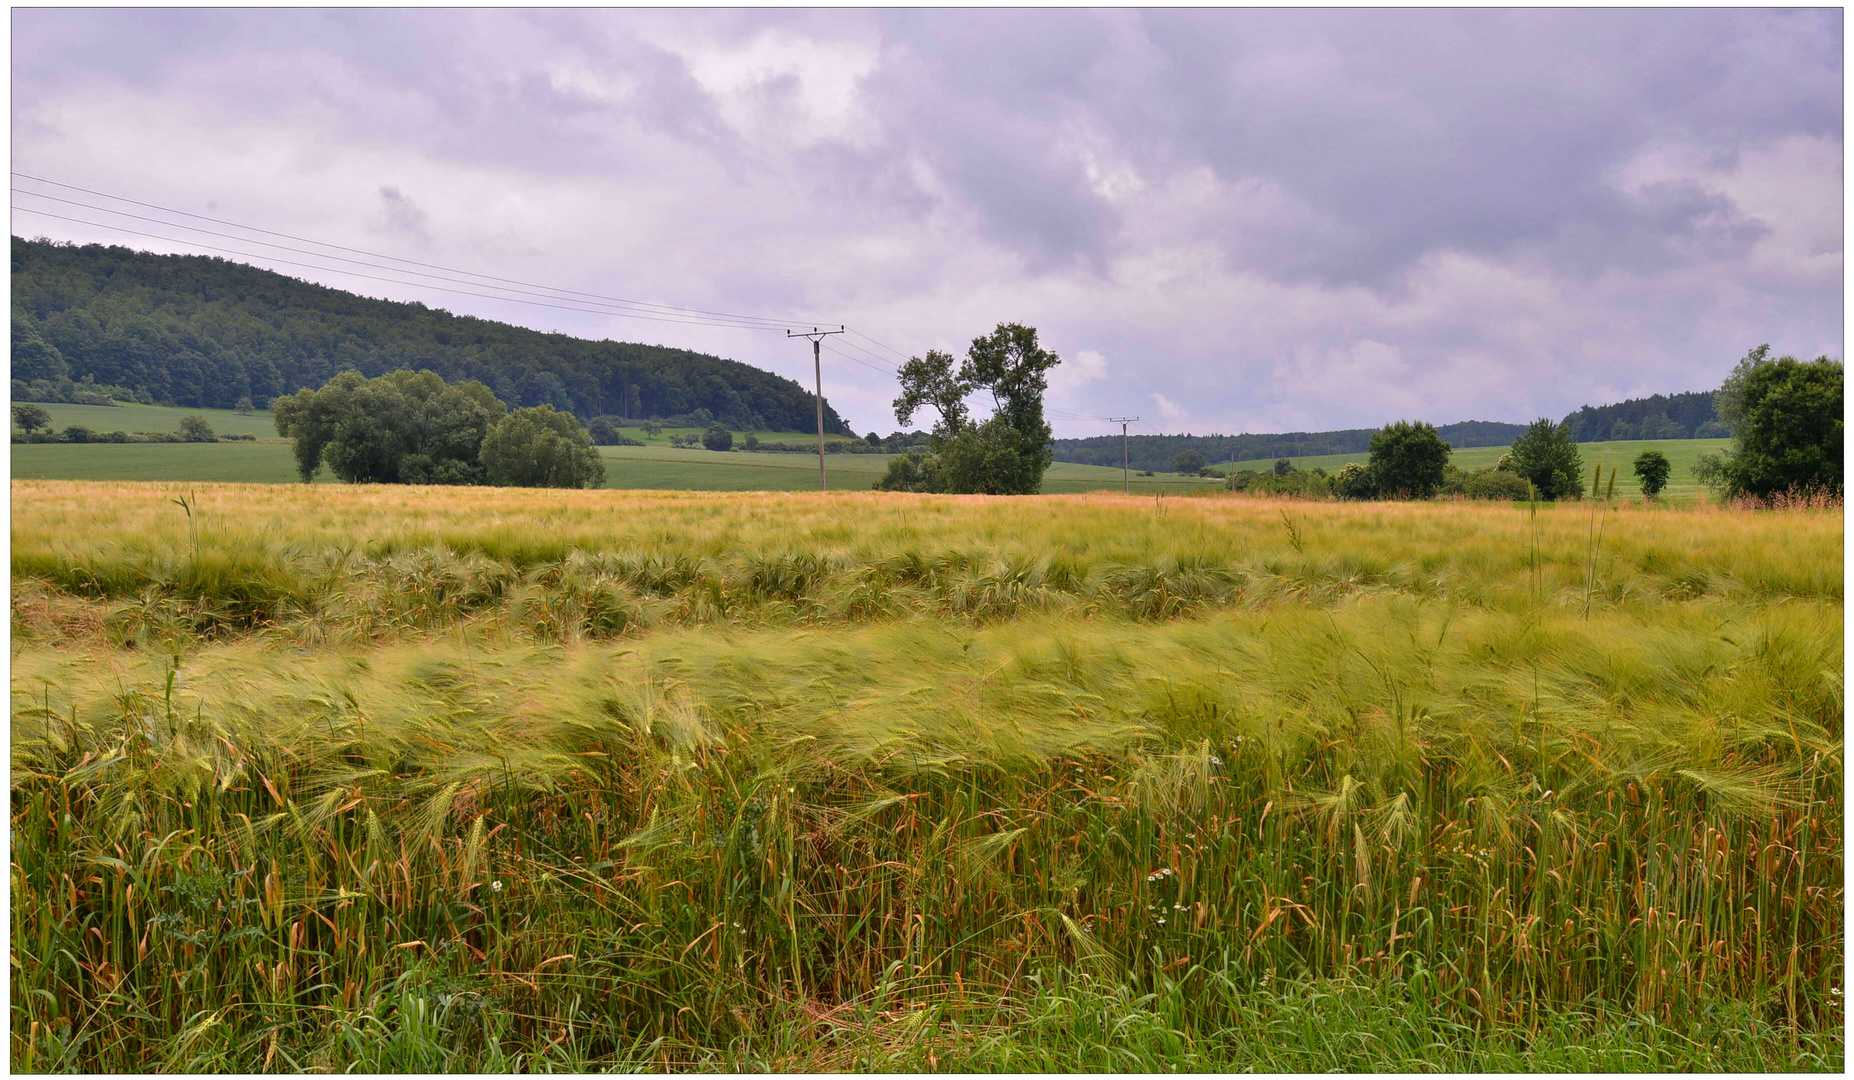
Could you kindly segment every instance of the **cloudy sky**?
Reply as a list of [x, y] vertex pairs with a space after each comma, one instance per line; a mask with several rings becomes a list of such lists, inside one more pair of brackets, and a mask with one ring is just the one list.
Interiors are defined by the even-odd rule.
[[[1137, 414], [1162, 432], [1271, 431], [1377, 425], [1394, 418], [1525, 420], [1639, 394], [1712, 388], [1751, 345], [1802, 355], [1843, 355], [1843, 36], [1840, 10], [1445, 11], [195, 11], [13, 10], [13, 168], [17, 172], [237, 223], [514, 282], [711, 311], [847, 323], [854, 330], [826, 354], [827, 395], [858, 429], [893, 430], [891, 363], [933, 346], [955, 352], [1002, 320], [1030, 323], [1063, 358], [1049, 397], [1059, 435], [1106, 434], [1090, 417]], [[694, 347], [810, 381], [809, 349], [774, 332], [657, 322], [438, 291], [494, 291], [291, 254], [14, 193], [13, 233], [178, 251], [198, 248], [25, 212], [29, 208], [326, 267], [238, 257], [347, 289], [568, 333]], [[249, 237], [260, 235], [15, 178], [14, 187]]]

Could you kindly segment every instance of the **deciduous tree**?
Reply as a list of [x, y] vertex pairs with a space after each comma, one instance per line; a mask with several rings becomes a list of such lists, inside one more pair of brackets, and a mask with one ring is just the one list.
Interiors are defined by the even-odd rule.
[[503, 486], [577, 488], [598, 486], [605, 477], [604, 465], [588, 434], [571, 414], [557, 411], [550, 404], [515, 410], [493, 424], [482, 441], [481, 459], [488, 483]]
[[[940, 417], [931, 434], [937, 473], [950, 493], [1032, 494], [1040, 490], [1042, 478], [1053, 459], [1051, 430], [1044, 418], [1042, 402], [1048, 371], [1061, 361], [1057, 355], [1040, 348], [1034, 327], [1000, 323], [992, 334], [974, 339], [963, 362], [955, 369], [952, 355], [935, 350], [909, 360], [901, 369], [902, 394], [893, 402], [897, 419], [905, 426], [923, 406], [931, 406]], [[979, 391], [989, 392], [994, 407], [992, 416], [983, 423], [973, 423], [965, 399]]]
[[1442, 439], [1432, 425], [1420, 422], [1399, 421], [1386, 426], [1372, 436], [1367, 467], [1371, 474], [1373, 486], [1382, 497], [1429, 498], [1441, 486], [1451, 452], [1451, 446]]
[[1547, 500], [1582, 497], [1581, 454], [1567, 426], [1542, 417], [1530, 425], [1525, 433], [1512, 446], [1510, 464], [1501, 466], [1532, 482], [1540, 497]]

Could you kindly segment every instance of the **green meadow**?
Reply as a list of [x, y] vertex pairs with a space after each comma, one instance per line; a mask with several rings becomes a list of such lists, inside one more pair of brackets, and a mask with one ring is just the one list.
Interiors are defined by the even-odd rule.
[[[13, 479], [262, 483], [292, 483], [297, 477], [287, 441], [278, 438], [268, 412], [245, 416], [229, 410], [189, 410], [137, 405], [91, 406], [44, 404], [57, 430], [76, 423], [98, 431], [177, 431], [180, 418], [192, 411], [206, 417], [218, 434], [256, 434], [258, 443], [186, 444], [19, 444], [12, 446]], [[646, 446], [599, 448], [607, 463], [606, 488], [621, 490], [804, 491], [817, 489], [816, 455], [785, 452], [747, 453], [739, 448], [747, 433], [735, 432], [736, 450], [724, 453], [671, 447], [671, 436], [700, 435], [697, 428], [667, 428], [652, 436], [639, 427], [620, 429]], [[1666, 497], [1691, 500], [1704, 492], [1690, 471], [1699, 454], [1727, 449], [1730, 440], [1674, 440], [1581, 444], [1586, 465], [1621, 466], [1626, 482], [1634, 456], [1651, 447], [1667, 455], [1674, 466]], [[1053, 494], [1116, 489], [1123, 485], [1120, 469], [1057, 462], [1045, 477], [1044, 492]], [[864, 491], [885, 471], [890, 455], [834, 453], [825, 455], [830, 487]], [[1172, 475], [1135, 476], [1130, 479], [1134, 490], [1156, 493], [1214, 488], [1217, 481]], [[1469, 470], [1493, 465], [1506, 448], [1474, 448], [1456, 451], [1452, 461]], [[1349, 461], [1365, 461], [1365, 454], [1294, 458], [1300, 468], [1324, 467], [1329, 473]], [[757, 434], [763, 442], [815, 447], [815, 436], [787, 432]], [[1273, 461], [1235, 462], [1235, 469], [1267, 470]], [[1212, 468], [1227, 474], [1230, 463], [1212, 463]], [[855, 441], [833, 435], [827, 442]]]
[[[1618, 492], [1634, 489], [1632, 466], [1637, 456], [1648, 449], [1658, 450], [1670, 460], [1672, 471], [1663, 498], [1688, 499], [1700, 496], [1706, 490], [1694, 477], [1692, 469], [1702, 454], [1723, 452], [1730, 448], [1731, 439], [1695, 439], [1691, 440], [1654, 440], [1584, 443], [1578, 445], [1588, 474], [1592, 466], [1603, 464], [1605, 476], [1614, 468], [1620, 468], [1623, 479], [1618, 484]], [[1470, 471], [1493, 466], [1508, 447], [1476, 447], [1454, 450], [1450, 460], [1457, 467]], [[1289, 459], [1301, 469], [1323, 468], [1330, 474], [1349, 462], [1366, 463], [1368, 453], [1313, 456]], [[1273, 467], [1273, 460], [1250, 460], [1233, 463], [1211, 463], [1209, 467], [1227, 475], [1231, 470], [1267, 471]]]

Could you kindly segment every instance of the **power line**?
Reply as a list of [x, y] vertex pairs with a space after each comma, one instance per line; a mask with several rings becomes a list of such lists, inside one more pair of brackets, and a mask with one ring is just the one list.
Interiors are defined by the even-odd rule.
[[285, 265], [299, 266], [322, 271], [435, 291], [588, 314], [605, 315], [681, 325], [737, 329], [778, 330], [778, 326], [756, 326], [643, 314], [634, 312], [553, 303], [441, 286], [363, 273], [357, 271], [288, 259], [262, 252], [253, 252], [205, 244], [195, 240], [156, 234], [112, 224], [87, 220], [24, 207], [13, 207], [15, 211], [77, 223], [127, 234], [161, 240], [210, 251], [218, 251]]
[[[576, 303], [589, 303], [585, 301], [572, 300], [570, 296], [554, 295], [571, 291], [550, 289], [546, 292], [536, 292], [509, 286], [485, 285], [478, 282], [418, 271], [385, 266], [370, 262], [254, 239], [145, 216], [74, 201], [17, 188], [13, 188], [13, 192], [36, 198], [46, 199], [70, 205], [174, 228], [249, 244], [272, 248], [310, 256], [314, 258], [343, 262], [396, 273], [486, 288], [493, 288], [499, 291], [546, 298], [552, 300], [565, 300]], [[749, 329], [784, 329], [793, 324], [762, 325], [742, 323], [719, 323], [711, 320], [697, 321], [696, 325], [734, 325]], [[652, 317], [665, 318], [688, 318], [692, 317], [651, 312]], [[27, 207], [14, 207], [19, 210], [30, 213], [44, 213]], [[614, 315], [627, 313], [622, 309], [611, 311]], [[79, 220], [69, 218], [65, 220]]]
[[828, 345], [823, 345], [824, 349], [879, 373], [892, 376], [896, 374], [893, 369], [886, 369]]
[[883, 343], [855, 329], [850, 329], [849, 333], [854, 334], [903, 359], [904, 361], [913, 358], [906, 354]]
[[[544, 289], [552, 292], [650, 309], [667, 314], [690, 314], [737, 320], [770, 323], [781, 329], [816, 320], [798, 318], [779, 320], [764, 317], [660, 304], [557, 288], [536, 283], [484, 274], [341, 245], [264, 228], [176, 209], [65, 183], [15, 171], [10, 175], [116, 201], [250, 231], [297, 241], [406, 264], [450, 272], [491, 281]], [[250, 238], [232, 237], [242, 242], [281, 247]], [[57, 200], [57, 196], [45, 195], [16, 188], [13, 190]], [[179, 223], [157, 222], [174, 227], [189, 229], [194, 228]], [[104, 210], [124, 216], [134, 216], [121, 211]], [[337, 258], [321, 253], [310, 253], [322, 258]], [[392, 269], [396, 272], [410, 272], [389, 268], [380, 269]], [[194, 230], [205, 232], [209, 230]]]

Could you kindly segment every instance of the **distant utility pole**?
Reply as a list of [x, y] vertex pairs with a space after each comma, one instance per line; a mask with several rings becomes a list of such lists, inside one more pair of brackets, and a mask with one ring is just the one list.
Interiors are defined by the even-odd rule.
[[787, 331], [787, 338], [807, 338], [813, 343], [814, 359], [814, 373], [817, 388], [816, 397], [816, 409], [820, 479], [820, 492], [824, 492], [826, 488], [823, 412], [821, 389], [821, 373], [820, 342], [822, 337], [845, 332], [845, 328], [841, 325], [837, 331], [822, 331], [815, 327], [812, 332], [799, 332]]
[[1132, 417], [1128, 418], [1108, 418], [1108, 422], [1117, 422], [1122, 424], [1123, 430], [1123, 484], [1126, 493], [1130, 494], [1130, 472], [1127, 429], [1129, 423], [1138, 421], [1140, 417]]

